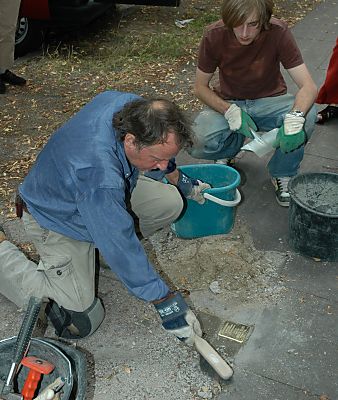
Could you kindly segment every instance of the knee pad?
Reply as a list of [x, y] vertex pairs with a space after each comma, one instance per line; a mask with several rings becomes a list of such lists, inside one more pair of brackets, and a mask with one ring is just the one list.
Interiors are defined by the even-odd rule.
[[72, 311], [59, 306], [55, 301], [50, 300], [46, 307], [46, 314], [53, 325], [57, 336], [68, 339], [80, 339], [89, 336], [97, 330], [104, 318], [105, 312], [101, 301], [97, 298], [95, 298], [91, 306], [87, 309], [81, 312]]

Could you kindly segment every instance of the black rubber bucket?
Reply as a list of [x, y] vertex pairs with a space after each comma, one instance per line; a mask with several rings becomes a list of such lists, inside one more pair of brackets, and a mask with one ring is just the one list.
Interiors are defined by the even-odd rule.
[[290, 180], [288, 187], [290, 194], [289, 221], [289, 240], [290, 246], [303, 255], [327, 261], [338, 261], [338, 174], [330, 173], [305, 173], [296, 176]]

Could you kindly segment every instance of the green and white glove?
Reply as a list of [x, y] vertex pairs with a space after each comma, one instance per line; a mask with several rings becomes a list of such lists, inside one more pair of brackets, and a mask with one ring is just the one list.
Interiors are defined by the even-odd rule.
[[253, 134], [251, 133], [251, 129], [257, 132], [257, 127], [255, 123], [249, 115], [239, 107], [235, 104], [232, 104], [229, 108], [224, 114], [224, 116], [228, 123], [231, 131], [236, 131], [249, 138], [253, 138]]
[[280, 148], [283, 153], [287, 153], [297, 149], [304, 144], [305, 140], [305, 133], [303, 129], [305, 119], [304, 117], [295, 115], [291, 113], [287, 113], [285, 116], [283, 125], [279, 129], [275, 140], [272, 147], [276, 148], [280, 147]]

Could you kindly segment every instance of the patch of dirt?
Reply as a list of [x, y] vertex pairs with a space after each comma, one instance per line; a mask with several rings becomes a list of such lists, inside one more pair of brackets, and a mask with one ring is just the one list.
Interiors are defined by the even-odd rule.
[[[167, 31], [174, 29], [174, 19], [185, 19], [198, 18], [207, 11], [214, 14], [220, 18], [220, 7], [223, 0], [210, 1], [198, 0], [181, 0], [180, 8], [162, 7], [153, 7], [151, 6], [128, 8], [122, 13], [122, 18], [119, 22], [119, 29], [125, 30], [126, 34], [131, 31], [142, 31], [146, 33], [152, 31], [156, 31], [160, 32]], [[275, 0], [274, 12], [274, 16], [287, 22], [290, 28], [305, 17], [307, 13], [314, 9], [314, 7], [323, 0], [304, 0], [296, 2], [292, 0]]]
[[238, 220], [230, 234], [211, 236], [193, 239], [186, 239], [178, 238], [169, 228], [159, 231], [143, 242], [144, 246], [152, 261], [166, 281], [171, 283], [171, 289], [186, 292], [209, 290], [222, 298], [222, 302], [234, 306], [251, 302], [270, 303], [280, 296], [284, 289], [283, 283], [277, 272], [285, 262], [287, 257], [286, 253], [260, 251], [256, 249], [246, 225], [243, 221]]

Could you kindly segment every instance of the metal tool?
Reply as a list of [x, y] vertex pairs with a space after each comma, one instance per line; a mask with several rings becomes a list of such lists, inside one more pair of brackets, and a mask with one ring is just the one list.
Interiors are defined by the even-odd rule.
[[250, 127], [249, 129], [253, 136], [253, 139], [262, 144], [265, 144], [264, 140], [263, 140], [259, 134]]
[[13, 381], [20, 363], [27, 351], [34, 327], [37, 320], [41, 305], [41, 300], [35, 297], [31, 297], [29, 301], [27, 309], [18, 335], [13, 350], [12, 362], [8, 376], [6, 382], [4, 386], [0, 392], [0, 398], [3, 398], [7, 400], [18, 399], [18, 400], [23, 398], [22, 395], [13, 393]]
[[41, 374], [47, 375], [51, 373], [55, 368], [54, 364], [34, 356], [24, 357], [21, 362], [21, 364], [29, 369], [29, 371], [22, 390], [22, 395], [24, 396], [24, 400], [32, 400], [34, 396], [36, 390], [41, 378]]
[[241, 151], [242, 150], [254, 152], [259, 158], [263, 156], [271, 151], [275, 150], [273, 146], [278, 132], [278, 128], [275, 128], [267, 132], [261, 132], [259, 133], [252, 130], [251, 131], [254, 137], [255, 138], [241, 147]]
[[65, 383], [65, 378], [61, 377], [58, 377], [54, 382], [46, 387], [34, 400], [55, 400], [56, 396], [58, 396], [60, 391], [64, 385]]
[[53, 390], [51, 389], [46, 389], [48, 390], [44, 390], [43, 393], [42, 393], [35, 398], [33, 399], [36, 400], [54, 400], [55, 396], [55, 394]]
[[21, 394], [13, 393], [4, 394], [3, 391], [3, 390], [5, 386], [3, 381], [0, 381], [0, 400], [23, 400], [23, 396]]
[[194, 343], [197, 350], [201, 355], [209, 364], [222, 379], [226, 380], [230, 379], [233, 374], [233, 370], [228, 364], [210, 344], [204, 339], [196, 335]]

